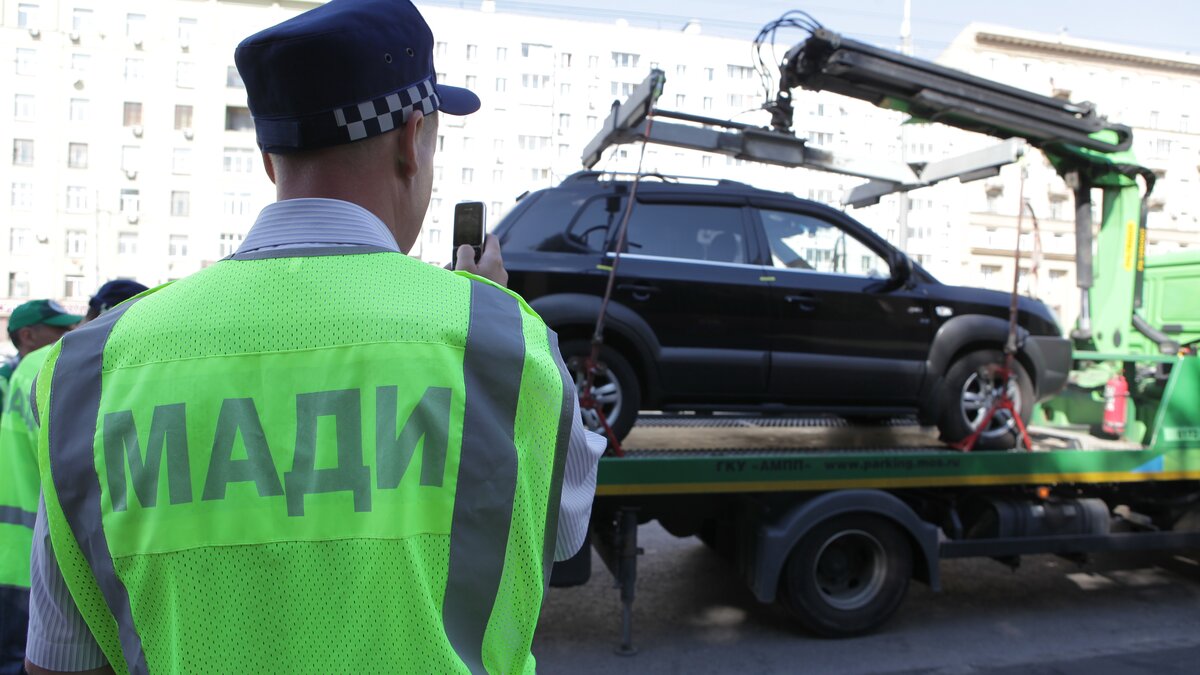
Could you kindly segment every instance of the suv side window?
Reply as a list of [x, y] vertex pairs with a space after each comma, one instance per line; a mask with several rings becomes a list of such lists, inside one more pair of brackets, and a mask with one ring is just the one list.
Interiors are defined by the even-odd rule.
[[[615, 232], [623, 215], [623, 207], [624, 201], [614, 197], [602, 196], [589, 200], [568, 230], [568, 238], [590, 251], [600, 252], [604, 250], [604, 245], [609, 231]], [[610, 207], [616, 208], [610, 211]]]
[[761, 220], [771, 254], [772, 266], [777, 267], [873, 278], [887, 278], [890, 274], [890, 267], [884, 259], [856, 238], [829, 221], [810, 215], [786, 211], [759, 209]]
[[[741, 207], [666, 203], [639, 203], [635, 204], [629, 221], [626, 253], [672, 258], [731, 263], [745, 263], [748, 259], [746, 246], [747, 242]], [[618, 228], [613, 227], [614, 238]]]

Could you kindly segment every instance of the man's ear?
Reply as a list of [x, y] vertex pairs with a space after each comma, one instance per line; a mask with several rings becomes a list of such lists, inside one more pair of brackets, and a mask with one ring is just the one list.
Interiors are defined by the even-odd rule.
[[265, 151], [261, 153], [264, 168], [268, 177], [274, 185], [276, 182], [275, 168], [270, 154]]
[[418, 150], [425, 123], [424, 115], [420, 110], [413, 110], [399, 137], [400, 144], [399, 169], [403, 178], [411, 180], [415, 178], [421, 168], [420, 163], [420, 154]]

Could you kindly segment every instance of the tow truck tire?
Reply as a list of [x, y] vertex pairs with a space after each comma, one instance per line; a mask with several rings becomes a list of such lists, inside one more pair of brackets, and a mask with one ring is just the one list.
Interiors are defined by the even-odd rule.
[[[599, 354], [599, 365], [603, 374], [596, 381], [598, 395], [602, 400], [608, 423], [619, 440], [623, 440], [635, 423], [640, 407], [640, 384], [634, 370], [627, 359], [609, 345], [602, 345]], [[578, 390], [583, 388], [585, 372], [585, 363], [591, 351], [591, 343], [586, 340], [569, 340], [560, 344], [561, 353]], [[604, 434], [594, 413], [581, 409], [585, 426], [598, 433]]]
[[820, 523], [801, 538], [794, 547], [784, 567], [780, 590], [781, 603], [805, 628], [822, 637], [839, 638], [852, 637], [874, 631], [894, 614], [906, 594], [912, 570], [912, 549], [907, 537], [894, 525], [882, 517], [866, 514], [845, 514]]
[[[969, 437], [990, 406], [991, 398], [975, 399], [981, 392], [980, 385], [985, 383], [993, 371], [1004, 363], [1004, 354], [998, 350], [979, 350], [966, 354], [954, 362], [946, 372], [939, 394], [938, 427], [942, 441], [956, 443]], [[989, 450], [1006, 450], [1016, 447], [1020, 433], [1006, 411], [999, 411], [1004, 420], [994, 420], [989, 424], [989, 430], [979, 436], [975, 448]], [[1015, 386], [1009, 389], [1017, 400], [1020, 416], [1027, 424], [1032, 412], [1035, 395], [1030, 377], [1022, 365], [1014, 359]]]

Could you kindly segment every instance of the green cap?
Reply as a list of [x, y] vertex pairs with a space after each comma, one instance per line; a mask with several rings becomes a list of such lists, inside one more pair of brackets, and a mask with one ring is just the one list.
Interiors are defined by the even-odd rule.
[[73, 326], [83, 320], [83, 316], [71, 314], [54, 300], [45, 299], [26, 302], [13, 310], [8, 322], [8, 331], [10, 335], [22, 328], [38, 324], [44, 324], [52, 326], [65, 327]]

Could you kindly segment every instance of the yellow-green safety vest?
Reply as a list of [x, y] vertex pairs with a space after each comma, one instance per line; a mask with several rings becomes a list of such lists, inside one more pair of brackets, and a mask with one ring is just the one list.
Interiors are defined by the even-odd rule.
[[26, 355], [13, 372], [9, 381], [3, 414], [0, 418], [0, 585], [28, 588], [30, 584], [30, 557], [32, 538], [40, 488], [36, 451], [37, 427], [30, 404], [30, 391], [37, 374], [50, 352], [50, 347], [43, 347]]
[[236, 256], [120, 306], [64, 338], [51, 354], [37, 382], [37, 410], [42, 412], [39, 458], [52, 544], [70, 593], [116, 672], [533, 672], [530, 646], [553, 559], [557, 513], [572, 411], [570, 382], [551, 331], [518, 296], [479, 277], [450, 273], [384, 249], [362, 246], [277, 250]]

